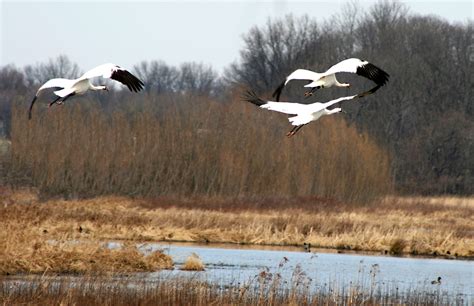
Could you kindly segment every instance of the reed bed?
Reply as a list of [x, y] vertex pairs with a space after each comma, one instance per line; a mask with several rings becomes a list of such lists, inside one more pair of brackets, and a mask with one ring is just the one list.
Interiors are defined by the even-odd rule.
[[382, 285], [371, 282], [367, 283], [355, 282], [348, 286], [342, 286], [336, 282], [325, 284], [313, 284], [311, 278], [305, 275], [303, 271], [295, 271], [290, 285], [283, 283], [278, 275], [263, 271], [245, 283], [227, 285], [207, 282], [198, 278], [162, 276], [146, 279], [135, 276], [110, 278], [94, 277], [71, 277], [51, 278], [47, 277], [25, 278], [5, 278], [0, 281], [0, 302], [4, 305], [17, 305], [21, 304], [36, 305], [200, 305], [363, 305], [462, 305], [468, 303], [465, 296], [458, 296], [441, 291], [436, 285], [429, 288], [413, 288], [407, 291], [398, 290], [397, 286]]
[[284, 136], [290, 127], [286, 116], [260, 110], [236, 97], [225, 103], [212, 101], [208, 98], [184, 96], [144, 96], [143, 101], [136, 101], [127, 109], [119, 108], [109, 113], [79, 98], [68, 105], [55, 107], [46, 112], [39, 109], [30, 122], [23, 107], [14, 107], [12, 112], [11, 159], [8, 168], [9, 177], [28, 177], [31, 185], [38, 187], [43, 196], [62, 196], [68, 198], [89, 197], [109, 194], [152, 197], [163, 196], [280, 197], [311, 196], [315, 195], [350, 202], [365, 203], [392, 190], [392, 179], [389, 154], [364, 133], [347, 124], [342, 116], [332, 116], [307, 126], [295, 137], [289, 139]]

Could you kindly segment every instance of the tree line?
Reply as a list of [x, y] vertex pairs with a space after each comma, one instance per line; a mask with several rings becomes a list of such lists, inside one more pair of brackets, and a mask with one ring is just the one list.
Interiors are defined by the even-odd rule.
[[[245, 88], [251, 88], [267, 99], [283, 78], [298, 67], [322, 72], [343, 58], [356, 57], [370, 61], [391, 74], [390, 82], [375, 94], [361, 102], [344, 104], [346, 121], [362, 133], [366, 133], [389, 152], [392, 162], [392, 171], [397, 190], [401, 192], [430, 194], [435, 193], [472, 194], [474, 190], [474, 107], [472, 101], [473, 92], [474, 34], [472, 20], [461, 23], [451, 23], [439, 17], [411, 14], [405, 5], [391, 1], [381, 1], [364, 12], [354, 3], [346, 5], [342, 12], [324, 21], [316, 20], [308, 16], [297, 17], [289, 15], [282, 19], [270, 20], [263, 26], [256, 26], [243, 36], [244, 42], [239, 58], [220, 75], [211, 67], [198, 63], [186, 63], [175, 67], [160, 61], [144, 61], [135, 65], [133, 70], [147, 85], [145, 94], [133, 96], [125, 91], [115, 91], [108, 94], [88, 95], [85, 99], [105, 110], [120, 110], [129, 114], [143, 106], [142, 100], [158, 96], [177, 101], [198, 97], [206, 97], [219, 103], [228, 103]], [[26, 105], [42, 82], [53, 77], [77, 77], [81, 70], [64, 55], [46, 62], [21, 68], [10, 66], [0, 67], [0, 119], [5, 123], [6, 133], [10, 137], [12, 105]], [[282, 99], [303, 103], [320, 101], [358, 92], [371, 86], [370, 81], [350, 75], [341, 75], [340, 80], [353, 84], [352, 89], [333, 88], [317, 92], [312, 99], [303, 99], [301, 83], [295, 82], [285, 89]], [[156, 109], [165, 108], [155, 97], [156, 105], [148, 106]]]

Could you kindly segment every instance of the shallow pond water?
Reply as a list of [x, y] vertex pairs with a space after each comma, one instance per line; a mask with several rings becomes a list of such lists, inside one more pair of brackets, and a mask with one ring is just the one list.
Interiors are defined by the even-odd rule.
[[[154, 277], [165, 274], [182, 276], [189, 275], [225, 285], [235, 285], [244, 283], [256, 278], [263, 271], [281, 276], [282, 281], [287, 281], [290, 285], [296, 277], [310, 279], [313, 286], [325, 286], [329, 284], [344, 286], [356, 284], [366, 287], [374, 285], [393, 290], [397, 288], [402, 292], [415, 289], [419, 291], [433, 291], [440, 290], [454, 296], [462, 296], [464, 301], [472, 300], [474, 269], [474, 262], [465, 260], [453, 260], [426, 258], [410, 258], [353, 254], [343, 254], [319, 252], [304, 252], [299, 248], [292, 247], [288, 248], [253, 249], [206, 246], [160, 243], [140, 244], [140, 249], [145, 252], [162, 250], [173, 258], [177, 269], [170, 271], [165, 271], [149, 273], [148, 277]], [[187, 257], [194, 253], [198, 254], [205, 266], [205, 271], [199, 272], [179, 271], [180, 266], [184, 263]], [[433, 285], [431, 281], [437, 279], [439, 275], [442, 279], [440, 284]], [[109, 247], [116, 247], [120, 244], [110, 243]]]

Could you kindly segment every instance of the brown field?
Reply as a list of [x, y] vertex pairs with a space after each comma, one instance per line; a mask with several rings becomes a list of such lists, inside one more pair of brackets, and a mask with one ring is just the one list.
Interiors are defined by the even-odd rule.
[[[110, 271], [152, 270], [172, 266], [171, 261], [158, 256], [149, 259], [130, 247], [114, 251], [102, 249], [99, 242], [118, 240], [134, 242], [149, 241], [175, 241], [281, 245], [302, 245], [304, 241], [316, 247], [384, 252], [398, 254], [424, 254], [454, 257], [474, 256], [474, 200], [461, 198], [388, 198], [363, 206], [315, 198], [302, 198], [290, 200], [277, 199], [264, 201], [211, 199], [198, 199], [178, 200], [161, 198], [153, 199], [135, 199], [124, 197], [103, 197], [79, 200], [52, 199], [40, 202], [35, 192], [24, 190], [12, 191], [3, 187], [0, 204], [0, 223], [3, 229], [0, 233], [0, 243], [3, 247], [0, 251], [0, 274], [27, 272], [41, 273], [46, 271], [75, 272], [94, 271], [99, 265], [92, 261], [101, 260]], [[87, 242], [74, 246], [73, 241]]]

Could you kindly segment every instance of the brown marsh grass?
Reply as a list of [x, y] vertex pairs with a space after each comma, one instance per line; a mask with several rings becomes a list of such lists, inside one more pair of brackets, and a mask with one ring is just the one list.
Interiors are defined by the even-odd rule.
[[[40, 202], [33, 192], [4, 190], [0, 208], [0, 223], [3, 229], [2, 236], [13, 244], [22, 237], [32, 246], [35, 241], [99, 241], [126, 240], [138, 242], [145, 241], [174, 241], [274, 245], [302, 245], [305, 241], [315, 247], [384, 252], [394, 251], [398, 254], [412, 254], [441, 255], [450, 257], [474, 256], [474, 200], [460, 199], [461, 205], [453, 205], [454, 199], [448, 199], [448, 203], [444, 203], [441, 198], [435, 201], [421, 198], [388, 198], [363, 206], [318, 198], [272, 199], [267, 202], [241, 199], [228, 202], [224, 199], [207, 198], [172, 199], [168, 198], [140, 199], [110, 196], [79, 200], [52, 199]], [[21, 253], [21, 248], [9, 254]]]
[[130, 111], [115, 111], [109, 114], [89, 104], [81, 104], [80, 98], [67, 106], [53, 108], [46, 112], [39, 111], [29, 122], [23, 107], [14, 107], [12, 114], [10, 177], [29, 177], [32, 185], [38, 187], [43, 195], [73, 198], [103, 195], [158, 196], [287, 197], [316, 195], [348, 202], [363, 203], [392, 191], [392, 179], [389, 154], [366, 135], [346, 123], [343, 117], [324, 118], [302, 130], [297, 137], [285, 138], [289, 125], [286, 116], [266, 112], [236, 98], [226, 103], [218, 103], [203, 97], [150, 97]]
[[[38, 202], [34, 194], [22, 191], [11, 193], [8, 189], [0, 188], [0, 224], [2, 228], [0, 232], [0, 275], [27, 273], [103, 273], [126, 272], [153, 271], [173, 268], [172, 258], [160, 252], [154, 252], [146, 256], [138, 250], [134, 244], [128, 244], [121, 248], [115, 249], [109, 249], [102, 241], [87, 239], [78, 240], [69, 233], [86, 234], [88, 228], [82, 228], [80, 224], [74, 221], [62, 223], [59, 219], [67, 217], [67, 209], [62, 213], [60, 207], [53, 208], [55, 213]], [[45, 222], [54, 227], [44, 228]]]
[[31, 236], [25, 237], [10, 233], [8, 238], [1, 234], [0, 241], [2, 248], [0, 251], [0, 275], [7, 275], [23, 273], [35, 274], [50, 273], [67, 273], [80, 274], [115, 273], [153, 271], [164, 269], [169, 269], [173, 267], [173, 262], [169, 256], [157, 251], [145, 256], [134, 246], [128, 246], [122, 249], [109, 249], [105, 246], [98, 243], [91, 243], [57, 242], [50, 242], [40, 239], [30, 241]]

